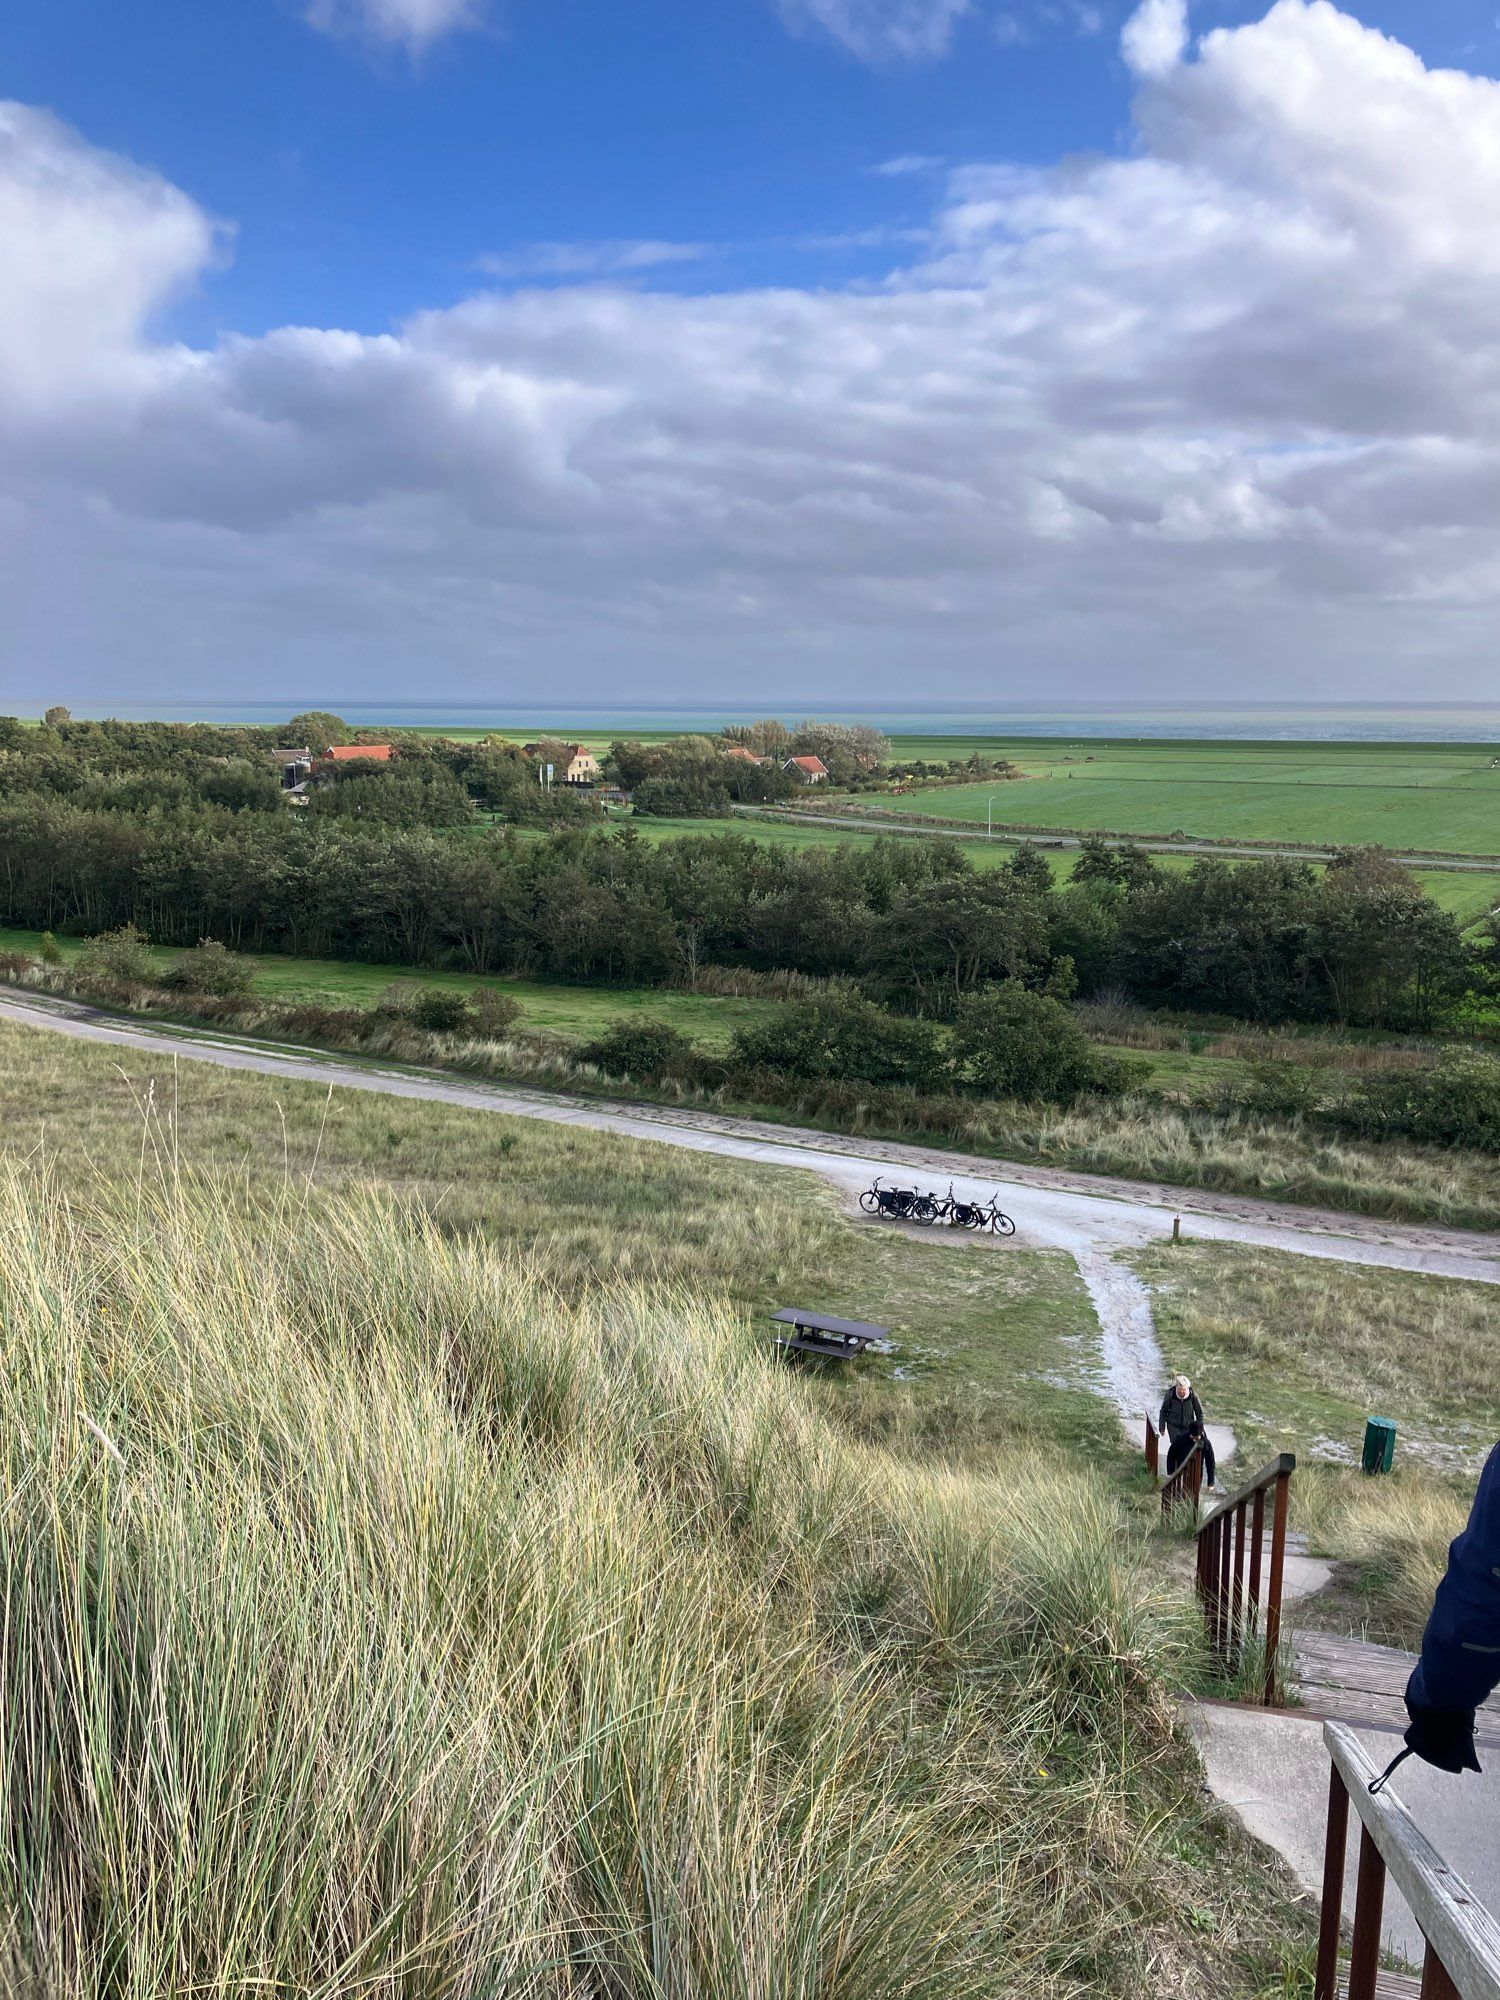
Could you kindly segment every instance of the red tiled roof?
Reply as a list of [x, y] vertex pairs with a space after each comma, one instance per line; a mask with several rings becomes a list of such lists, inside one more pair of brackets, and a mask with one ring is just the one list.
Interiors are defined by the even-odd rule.
[[331, 745], [327, 752], [327, 759], [335, 761], [348, 761], [364, 759], [387, 761], [392, 757], [392, 746], [388, 744]]
[[821, 774], [826, 775], [826, 767], [820, 758], [815, 755], [800, 755], [791, 757], [788, 761], [798, 768], [811, 774]]

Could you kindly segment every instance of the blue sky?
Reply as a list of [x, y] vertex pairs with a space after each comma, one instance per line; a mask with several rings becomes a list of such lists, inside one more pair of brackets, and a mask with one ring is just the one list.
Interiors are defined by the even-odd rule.
[[0, 249], [13, 291], [0, 306], [0, 526], [0, 697], [287, 693], [425, 689], [454, 699], [546, 693], [702, 700], [704, 670], [768, 698], [1000, 700], [1029, 676], [1056, 696], [1467, 698], [1500, 694], [1488, 639], [1500, 590], [1500, 386], [1491, 382], [1500, 311], [1490, 218], [1500, 197], [1500, 34], [1493, 5], [1405, 0], [1143, 0], [631, 0], [11, 0], [0, 21]]
[[[98, 144], [153, 167], [235, 228], [233, 259], [179, 309], [171, 328], [195, 340], [294, 322], [375, 331], [415, 310], [455, 302], [476, 288], [476, 259], [518, 255], [534, 244], [640, 242], [711, 246], [704, 256], [636, 272], [635, 282], [680, 290], [750, 284], [842, 284], [888, 271], [901, 247], [860, 237], [925, 224], [931, 207], [931, 171], [887, 177], [873, 170], [895, 159], [1048, 161], [1068, 152], [1117, 147], [1127, 127], [1132, 81], [1117, 51], [1121, 3], [977, 5], [955, 24], [946, 53], [926, 58], [856, 55], [837, 35], [766, 0], [629, 0], [496, 0], [475, 30], [450, 33], [416, 52], [374, 37], [314, 32], [294, 0], [13, 0], [0, 16], [0, 90], [51, 108]], [[1461, 0], [1361, 5], [1360, 18], [1403, 39], [1434, 63], [1500, 59], [1494, 7]], [[1260, 5], [1204, 4], [1194, 11], [1199, 28], [1256, 19]]]

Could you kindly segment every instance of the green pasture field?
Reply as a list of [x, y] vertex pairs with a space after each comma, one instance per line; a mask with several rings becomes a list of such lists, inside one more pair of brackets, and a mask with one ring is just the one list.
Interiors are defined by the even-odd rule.
[[992, 797], [994, 817], [1007, 823], [1164, 836], [1333, 844], [1378, 843], [1395, 850], [1500, 854], [1500, 753], [1494, 745], [1176, 742], [1079, 742], [995, 744], [1022, 768], [1025, 780], [1002, 785], [918, 788], [904, 797], [880, 800], [878, 810], [984, 821]]
[[[740, 815], [728, 820], [674, 820], [643, 817], [630, 821], [642, 837], [656, 842], [729, 833], [740, 834], [773, 845], [805, 849], [881, 838], [880, 831], [851, 824], [848, 830], [831, 826]], [[1415, 868], [1412, 873], [1439, 906], [1467, 922], [1477, 921], [1500, 904], [1500, 873]], [[1014, 839], [958, 837], [954, 843], [978, 869], [1007, 865], [1019, 843]], [[1076, 850], [1042, 851], [1059, 886], [1070, 879], [1078, 857]], [[1194, 856], [1159, 854], [1152, 858], [1164, 869], [1184, 869], [1193, 866]]]
[[[370, 1008], [393, 981], [404, 980], [466, 993], [488, 987], [506, 993], [523, 1007], [521, 1026], [572, 1040], [588, 1040], [620, 1020], [644, 1017], [664, 1021], [706, 1045], [726, 1046], [736, 1028], [764, 1018], [779, 1003], [774, 1000], [697, 995], [658, 988], [573, 986], [392, 965], [296, 958], [284, 955], [244, 953], [256, 969], [255, 996], [284, 1003]], [[37, 952], [41, 934], [22, 929], [0, 929], [0, 950]], [[67, 960], [84, 948], [82, 939], [60, 937], [57, 942]], [[151, 947], [154, 958], [165, 967], [181, 954], [167, 947]]]

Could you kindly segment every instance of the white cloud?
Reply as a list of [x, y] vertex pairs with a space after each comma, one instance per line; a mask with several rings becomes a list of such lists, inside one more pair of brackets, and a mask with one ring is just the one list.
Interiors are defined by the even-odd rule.
[[381, 42], [402, 44], [416, 54], [447, 34], [479, 26], [483, 15], [483, 0], [308, 0], [306, 12], [309, 23], [327, 34], [361, 34]]
[[1129, 68], [1139, 77], [1160, 78], [1183, 59], [1188, 44], [1188, 21], [1186, 0], [1141, 0], [1141, 4], [1126, 23], [1121, 40], [1122, 53]]
[[941, 157], [917, 154], [902, 154], [874, 164], [869, 170], [875, 177], [896, 178], [923, 174], [939, 168], [945, 164]]
[[588, 242], [547, 242], [530, 244], [513, 251], [483, 254], [475, 260], [475, 268], [493, 277], [504, 279], [531, 277], [573, 278], [621, 275], [700, 260], [709, 254], [710, 245], [645, 239], [618, 239]]
[[929, 691], [977, 700], [1072, 692], [1207, 695], [1497, 693], [1492, 640], [1500, 582], [1500, 83], [1423, 64], [1322, 0], [1279, 0], [1260, 23], [1206, 34], [1194, 52], [1142, 74], [1130, 149], [1047, 169], [976, 165], [951, 174], [924, 247], [880, 285], [673, 294], [602, 282], [487, 294], [380, 335], [306, 327], [189, 350], [152, 331], [158, 308], [212, 266], [217, 231], [189, 198], [30, 111], [0, 113], [0, 523], [0, 624], [29, 673], [109, 695], [153, 675], [200, 692], [214, 668], [245, 691], [306, 686], [506, 696], [564, 684], [576, 698], [812, 698], [873, 705]]
[[971, 10], [972, 0], [781, 0], [782, 12], [789, 25], [798, 29], [813, 28], [826, 32], [864, 61], [932, 59], [947, 52], [956, 23]]

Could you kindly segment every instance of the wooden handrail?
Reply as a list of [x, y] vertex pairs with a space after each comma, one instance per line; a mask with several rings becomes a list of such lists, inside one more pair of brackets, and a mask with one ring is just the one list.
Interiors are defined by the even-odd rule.
[[[1197, 1586], [1214, 1652], [1226, 1671], [1241, 1667], [1251, 1638], [1259, 1630], [1265, 1659], [1260, 1698], [1268, 1707], [1276, 1703], [1290, 1479], [1297, 1463], [1293, 1454], [1280, 1454], [1239, 1491], [1213, 1508], [1197, 1527]], [[1269, 1561], [1264, 1561], [1266, 1495], [1273, 1494]]]
[[1338, 2000], [1338, 1954], [1341, 1935], [1348, 1820], [1351, 1800], [1362, 1827], [1346, 2000], [1374, 2000], [1381, 1947], [1381, 1924], [1387, 1875], [1398, 1889], [1427, 1943], [1421, 1991], [1430, 2000], [1500, 2000], [1500, 1924], [1431, 1844], [1401, 1802], [1387, 1790], [1371, 1797], [1368, 1786], [1378, 1773], [1351, 1730], [1341, 1723], [1327, 1722], [1322, 1733], [1331, 1761], [1319, 1943], [1313, 2000]]
[[1177, 1507], [1185, 1502], [1191, 1503], [1195, 1514], [1201, 1498], [1203, 1471], [1203, 1439], [1198, 1439], [1175, 1470], [1163, 1480], [1161, 1490], [1161, 1506], [1164, 1516], [1173, 1513]]
[[1295, 1470], [1297, 1461], [1294, 1454], [1283, 1453], [1263, 1467], [1246, 1485], [1235, 1493], [1220, 1500], [1199, 1525], [1200, 1534], [1210, 1527], [1219, 1516], [1238, 1506], [1257, 1492], [1267, 1489], [1281, 1476], [1290, 1474]]

